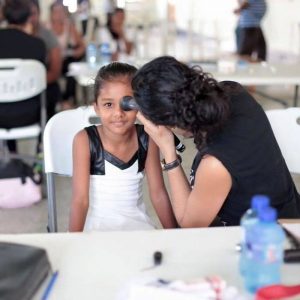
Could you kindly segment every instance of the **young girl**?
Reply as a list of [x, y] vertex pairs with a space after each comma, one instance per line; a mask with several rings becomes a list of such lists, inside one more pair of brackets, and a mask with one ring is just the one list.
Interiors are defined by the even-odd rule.
[[101, 68], [96, 76], [94, 90], [95, 101], [94, 106], [95, 111], [101, 120], [101, 125], [88, 127], [82, 130], [75, 136], [73, 146], [73, 191], [69, 231], [116, 230], [131, 230], [152, 229], [156, 227], [146, 213], [144, 204], [142, 200], [142, 182], [144, 175], [144, 169], [147, 176], [149, 191], [153, 205], [164, 228], [171, 228], [177, 226], [173, 214], [163, 180], [159, 158], [159, 150], [152, 140], [144, 131], [143, 125], [135, 125], [136, 111], [125, 112], [120, 107], [120, 102], [123, 96], [132, 96], [131, 80], [136, 71], [135, 67], [124, 63], [114, 62]]

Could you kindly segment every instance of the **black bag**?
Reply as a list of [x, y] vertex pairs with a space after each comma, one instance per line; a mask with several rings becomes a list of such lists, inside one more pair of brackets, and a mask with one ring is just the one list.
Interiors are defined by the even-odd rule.
[[36, 292], [42, 283], [46, 278], [51, 268], [46, 251], [44, 249], [26, 245], [10, 243], [0, 242], [0, 300], [30, 300]]
[[0, 208], [15, 208], [28, 206], [41, 200], [42, 196], [41, 186], [42, 176], [41, 170], [34, 172], [34, 168], [30, 166], [23, 161], [19, 159], [12, 159], [10, 160], [0, 160]]

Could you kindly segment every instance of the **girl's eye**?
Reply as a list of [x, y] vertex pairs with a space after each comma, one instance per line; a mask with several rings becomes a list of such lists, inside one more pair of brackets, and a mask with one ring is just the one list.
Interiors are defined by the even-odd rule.
[[108, 108], [112, 107], [112, 103], [105, 103], [104, 106]]

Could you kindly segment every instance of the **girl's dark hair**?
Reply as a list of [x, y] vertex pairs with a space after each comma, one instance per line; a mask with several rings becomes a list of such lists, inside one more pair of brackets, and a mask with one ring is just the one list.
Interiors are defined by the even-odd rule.
[[155, 59], [143, 66], [135, 75], [132, 81], [134, 96], [143, 114], [155, 124], [176, 127], [186, 130], [193, 133], [195, 144], [199, 150], [203, 148], [209, 137], [223, 126], [229, 116], [230, 110], [229, 95], [225, 88], [221, 85], [207, 73], [204, 72], [199, 66], [195, 67], [190, 67], [169, 56], [164, 56]]
[[100, 68], [95, 79], [94, 90], [94, 101], [97, 102], [97, 99], [102, 88], [105, 82], [114, 81], [121, 78], [125, 78], [129, 80], [130, 83], [132, 79], [137, 70], [137, 68], [129, 64], [120, 62], [113, 62]]
[[31, 14], [31, 8], [29, 0], [6, 0], [4, 5], [3, 8], [3, 14], [5, 18], [9, 24], [22, 25], [26, 23], [29, 18]]

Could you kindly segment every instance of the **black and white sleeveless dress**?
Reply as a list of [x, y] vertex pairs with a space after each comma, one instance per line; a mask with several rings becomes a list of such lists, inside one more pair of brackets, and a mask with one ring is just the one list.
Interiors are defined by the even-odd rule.
[[84, 231], [134, 230], [140, 230], [155, 229], [154, 223], [147, 214], [143, 200], [142, 189], [144, 174], [144, 169], [148, 146], [148, 136], [141, 125], [136, 125], [139, 146], [138, 150], [130, 160], [125, 163], [104, 149], [96, 126], [85, 127], [89, 140], [91, 157], [90, 172], [89, 207], [84, 228]]

